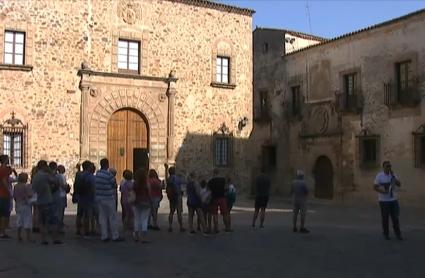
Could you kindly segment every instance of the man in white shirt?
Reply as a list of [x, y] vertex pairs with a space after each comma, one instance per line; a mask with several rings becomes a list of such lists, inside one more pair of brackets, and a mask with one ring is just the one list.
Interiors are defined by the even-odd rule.
[[383, 234], [385, 239], [389, 240], [389, 218], [390, 216], [393, 224], [394, 232], [398, 240], [403, 240], [400, 229], [399, 222], [399, 205], [396, 194], [395, 190], [402, 185], [398, 179], [394, 174], [391, 168], [391, 163], [388, 161], [383, 161], [383, 171], [377, 174], [374, 183], [374, 190], [379, 193], [379, 202], [381, 210]]

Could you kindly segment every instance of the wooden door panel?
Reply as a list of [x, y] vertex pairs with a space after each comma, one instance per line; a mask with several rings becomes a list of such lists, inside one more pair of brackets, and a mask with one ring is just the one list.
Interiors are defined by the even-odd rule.
[[127, 113], [124, 109], [123, 111], [118, 111], [114, 113], [108, 123], [108, 135], [107, 139], [108, 145], [108, 151], [107, 155], [110, 162], [110, 167], [117, 169], [117, 180], [120, 180], [122, 173], [126, 167], [126, 125]]
[[136, 149], [148, 149], [148, 132], [147, 125], [143, 117], [136, 112], [131, 110], [121, 110], [114, 113], [108, 123], [108, 133], [107, 131], [108, 139], [108, 157], [110, 161], [110, 166], [117, 170], [117, 180], [121, 180], [122, 172], [126, 169], [134, 171], [137, 169], [133, 169], [134, 161], [134, 154]]
[[[147, 148], [147, 129], [146, 124], [143, 118], [138, 114], [129, 110], [127, 121], [128, 120], [127, 124], [128, 128], [127, 137], [127, 147], [128, 151], [127, 162], [127, 166], [133, 168], [134, 164], [134, 150], [140, 148]], [[138, 169], [133, 169], [134, 172]]]

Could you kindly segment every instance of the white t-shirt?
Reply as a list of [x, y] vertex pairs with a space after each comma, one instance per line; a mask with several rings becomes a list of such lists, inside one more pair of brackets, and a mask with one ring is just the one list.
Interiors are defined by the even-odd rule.
[[397, 178], [397, 177], [390, 174], [387, 175], [386, 173], [382, 171], [383, 172], [378, 173], [373, 184], [378, 185], [383, 189], [388, 189], [388, 193], [379, 193], [379, 197], [378, 197], [380, 202], [394, 201], [397, 200], [396, 191], [396, 187], [394, 183], [393, 177]]

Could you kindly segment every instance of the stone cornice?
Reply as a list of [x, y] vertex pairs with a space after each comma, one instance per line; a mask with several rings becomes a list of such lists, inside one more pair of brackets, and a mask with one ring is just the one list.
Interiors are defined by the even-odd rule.
[[79, 70], [78, 71], [78, 76], [89, 75], [96, 76], [100, 76], [116, 78], [131, 79], [141, 80], [156, 81], [165, 82], [163, 83], [177, 82], [178, 79], [173, 77], [163, 77], [147, 76], [134, 74], [122, 73], [115, 73], [107, 72], [95, 71], [88, 69], [81, 69]]
[[5, 64], [0, 64], [0, 70], [6, 70], [23, 71], [32, 71], [33, 67], [32, 65], [23, 65]]
[[221, 83], [217, 82], [211, 82], [211, 86], [216, 88], [231, 89], [235, 89], [236, 87], [236, 85], [234, 84]]
[[219, 10], [222, 11], [251, 16], [255, 13], [255, 11], [251, 9], [243, 8], [238, 7], [219, 3], [213, 2], [206, 0], [165, 0], [167, 1], [186, 4], [191, 5]]

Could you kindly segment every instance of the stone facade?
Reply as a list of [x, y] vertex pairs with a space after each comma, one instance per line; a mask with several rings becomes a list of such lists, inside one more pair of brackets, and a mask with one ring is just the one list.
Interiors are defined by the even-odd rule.
[[[125, 108], [131, 108], [142, 114], [149, 128], [149, 164], [163, 174], [163, 164], [180, 162], [179, 168], [187, 171], [196, 170], [202, 175], [208, 175], [214, 166], [213, 159], [213, 136], [224, 123], [233, 139], [233, 164], [225, 168], [225, 172], [236, 176], [237, 183], [246, 184], [247, 180], [243, 155], [246, 141], [252, 129], [252, 11], [206, 1], [174, 0], [167, 1], [147, 0], [140, 1], [126, 0], [100, 1], [22, 1], [6, 0], [0, 4], [0, 121], [11, 118], [11, 111], [28, 127], [25, 148], [26, 160], [22, 168], [27, 170], [39, 159], [55, 160], [71, 169], [76, 162], [88, 158], [97, 162], [103, 157], [108, 155], [107, 130], [108, 120], [115, 111]], [[21, 31], [25, 33], [25, 62], [23, 66], [4, 65], [4, 30]], [[119, 39], [137, 41], [140, 45], [139, 61], [140, 69], [138, 74], [124, 74], [119, 72], [117, 65]], [[214, 83], [217, 55], [224, 55], [230, 58], [230, 84], [218, 84]], [[238, 123], [245, 117], [249, 120], [241, 129]], [[201, 144], [190, 143], [193, 138], [202, 138]]]
[[[284, 32], [258, 29], [254, 31], [254, 83], [255, 123], [253, 135], [254, 145], [263, 146], [263, 152], [257, 146], [256, 155], [258, 163], [272, 160], [264, 150], [264, 146], [273, 146], [276, 158], [274, 165], [269, 168], [273, 177], [275, 191], [287, 195], [296, 169], [304, 169], [317, 197], [348, 201], [375, 201], [377, 197], [372, 188], [374, 178], [383, 160], [391, 160], [395, 171], [404, 183], [404, 190], [400, 192], [401, 198], [413, 204], [420, 204], [425, 196], [422, 181], [425, 177], [422, 162], [424, 154], [423, 130], [422, 126], [425, 122], [423, 98], [425, 94], [425, 44], [423, 38], [425, 34], [425, 11], [421, 10], [407, 16], [374, 26], [289, 53], [279, 52], [283, 45], [282, 39]], [[399, 90], [400, 63], [409, 63], [408, 74], [408, 95], [393, 94]], [[355, 97], [346, 95], [347, 88], [346, 77], [354, 74]], [[278, 47], [261, 54], [261, 47], [265, 42]], [[297, 89], [300, 97], [298, 102], [294, 99]], [[294, 102], [300, 104], [294, 109]], [[320, 186], [328, 187], [325, 191]]]

